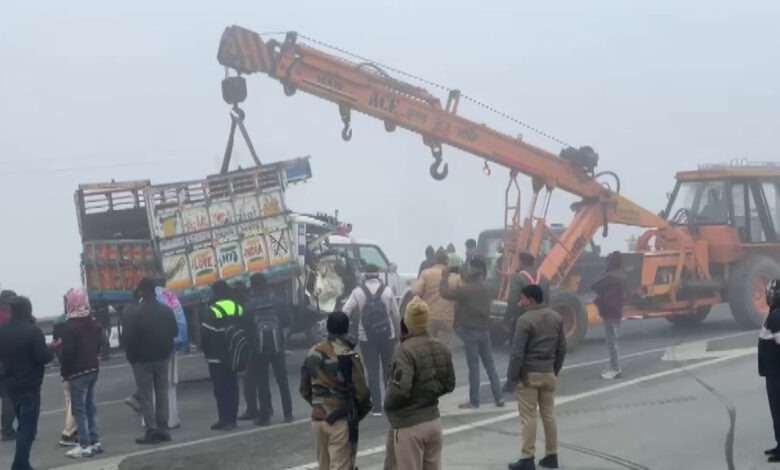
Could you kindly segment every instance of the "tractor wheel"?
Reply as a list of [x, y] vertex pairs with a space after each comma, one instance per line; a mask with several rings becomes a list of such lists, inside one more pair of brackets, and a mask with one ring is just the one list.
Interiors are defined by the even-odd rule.
[[691, 314], [681, 314], [664, 317], [668, 322], [677, 327], [684, 328], [688, 328], [693, 327], [699, 324], [707, 317], [711, 310], [711, 306], [704, 306], [697, 309], [695, 313]]
[[763, 323], [769, 309], [766, 303], [765, 294], [765, 288], [772, 279], [780, 278], [780, 265], [772, 258], [765, 256], [754, 256], [739, 262], [733, 269], [729, 281], [729, 305], [733, 316], [739, 326], [746, 328], [759, 328]]
[[557, 312], [562, 317], [567, 343], [567, 349], [571, 351], [577, 348], [586, 335], [588, 319], [585, 305], [576, 293], [566, 289], [551, 289], [549, 306]]

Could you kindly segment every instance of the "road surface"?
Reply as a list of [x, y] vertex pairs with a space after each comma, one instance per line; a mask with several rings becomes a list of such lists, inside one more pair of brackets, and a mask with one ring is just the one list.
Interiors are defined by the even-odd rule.
[[[757, 377], [755, 362], [756, 332], [738, 330], [726, 309], [716, 309], [702, 325], [690, 331], [676, 329], [663, 320], [625, 322], [621, 338], [624, 378], [608, 382], [599, 378], [606, 356], [601, 329], [595, 326], [579, 349], [569, 355], [559, 381], [558, 403], [561, 469], [727, 469], [726, 438], [731, 424], [725, 403], [737, 409], [732, 461], [737, 469], [774, 468], [765, 463], [761, 451], [772, 444], [771, 427], [762, 380]], [[173, 443], [150, 448], [136, 445], [133, 440], [142, 434], [138, 417], [121, 402], [135, 388], [129, 368], [119, 358], [103, 365], [98, 384], [98, 410], [106, 453], [95, 459], [76, 461], [66, 459], [57, 444], [63, 421], [61, 384], [54, 371], [45, 378], [39, 438], [33, 450], [33, 464], [38, 468], [129, 470], [152, 469], [316, 469], [307, 405], [294, 395], [295, 423], [281, 424], [278, 397], [273, 396], [277, 414], [273, 425], [262, 429], [243, 422], [237, 431], [226, 434], [213, 433], [208, 428], [217, 418], [203, 357], [196, 355], [180, 359], [179, 403], [182, 428], [173, 431]], [[518, 458], [520, 426], [512, 397], [507, 396], [507, 408], [495, 409], [486, 383], [482, 389], [483, 406], [477, 411], [460, 411], [457, 405], [467, 400], [467, 372], [462, 351], [457, 348], [454, 354], [458, 381], [456, 391], [440, 402], [445, 430], [444, 468], [506, 468], [506, 463]], [[387, 425], [385, 418], [368, 417], [361, 426], [359, 468], [381, 469]], [[292, 390], [297, 389], [299, 367], [305, 351], [299, 348], [287, 356]], [[0, 444], [0, 467], [8, 469], [14, 448], [10, 443]], [[506, 370], [507, 352], [498, 348], [495, 355], [500, 374]], [[538, 449], [543, 449], [540, 425]]]

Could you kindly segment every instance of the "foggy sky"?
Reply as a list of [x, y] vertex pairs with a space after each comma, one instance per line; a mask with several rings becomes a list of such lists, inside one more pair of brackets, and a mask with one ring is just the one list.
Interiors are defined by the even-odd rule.
[[[591, 144], [601, 155], [599, 170], [615, 170], [623, 180], [623, 194], [654, 211], [663, 209], [676, 171], [695, 168], [698, 164], [744, 157], [756, 160], [779, 160], [775, 142], [780, 115], [780, 67], [777, 56], [780, 3], [770, 0], [748, 2], [664, 0], [650, 2], [558, 0], [522, 1], [312, 1], [276, 2], [142, 1], [5, 2], [0, 8], [0, 197], [3, 215], [0, 272], [1, 285], [31, 296], [38, 316], [60, 314], [62, 293], [79, 282], [79, 241], [72, 195], [79, 183], [149, 178], [156, 183], [199, 178], [217, 172], [229, 125], [228, 108], [221, 99], [220, 81], [224, 73], [215, 59], [223, 27], [236, 23], [259, 32], [294, 30], [467, 93], [578, 146]], [[455, 243], [461, 252], [466, 238], [502, 224], [507, 171], [494, 166], [491, 178], [481, 174], [482, 160], [445, 146], [451, 176], [442, 183], [429, 178], [430, 153], [418, 136], [402, 130], [387, 135], [380, 120], [354, 114], [352, 142], [343, 143], [337, 106], [302, 93], [286, 98], [279, 83], [263, 75], [248, 77], [247, 124], [261, 159], [269, 161], [310, 154], [315, 178], [288, 191], [288, 206], [300, 212], [339, 211], [341, 218], [354, 224], [354, 236], [378, 241], [402, 270], [415, 271], [425, 245]], [[484, 110], [462, 103], [458, 113], [558, 153], [561, 147]], [[572, 198], [557, 193], [548, 221], [568, 222]], [[605, 244], [609, 249], [622, 249], [631, 230], [614, 228]], [[238, 142], [239, 164], [250, 166], [249, 154]], [[530, 193], [528, 179], [523, 179], [526, 202]]]

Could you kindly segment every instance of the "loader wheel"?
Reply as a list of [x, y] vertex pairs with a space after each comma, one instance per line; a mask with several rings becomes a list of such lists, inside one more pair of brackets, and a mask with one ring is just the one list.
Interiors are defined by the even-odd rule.
[[668, 322], [677, 327], [683, 328], [687, 328], [695, 326], [699, 324], [707, 317], [711, 310], [711, 306], [704, 306], [697, 309], [695, 313], [691, 314], [681, 314], [664, 317]]
[[565, 289], [551, 289], [549, 306], [557, 312], [562, 317], [567, 343], [567, 349], [571, 351], [577, 348], [586, 335], [587, 329], [587, 311], [584, 304], [575, 292]]
[[735, 266], [729, 280], [729, 305], [733, 316], [739, 326], [746, 328], [760, 328], [769, 310], [765, 298], [765, 287], [773, 279], [780, 278], [780, 265], [772, 258], [765, 256], [755, 256], [743, 260]]

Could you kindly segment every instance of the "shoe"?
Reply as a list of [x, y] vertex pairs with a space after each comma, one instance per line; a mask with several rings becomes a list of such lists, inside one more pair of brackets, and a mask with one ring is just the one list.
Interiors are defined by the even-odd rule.
[[382, 417], [383, 415], [383, 411], [381, 410], [374, 410], [369, 414], [374, 417]]
[[65, 447], [71, 447], [75, 446], [79, 444], [78, 441], [77, 435], [74, 433], [72, 436], [62, 435], [61, 436], [59, 443], [60, 446]]
[[260, 413], [254, 412], [250, 412], [248, 411], [238, 417], [238, 420], [245, 421], [252, 421], [258, 418], [259, 414]]
[[155, 433], [155, 436], [159, 442], [170, 442], [171, 438], [170, 434], [166, 432], [159, 431]]
[[235, 429], [236, 429], [237, 425], [234, 423], [217, 423], [211, 427], [212, 430], [217, 431], [231, 431]]
[[160, 443], [160, 442], [155, 432], [147, 432], [144, 436], [135, 440], [136, 443], [140, 445], [152, 445]]
[[254, 420], [254, 424], [257, 426], [263, 427], [271, 425], [271, 421], [270, 417], [266, 417], [268, 418], [258, 418]]
[[546, 456], [539, 461], [539, 466], [544, 468], [555, 469], [559, 469], [557, 454], [551, 454]]
[[606, 370], [601, 373], [601, 377], [606, 380], [611, 380], [616, 379], [622, 377], [622, 371], [618, 370]]
[[764, 453], [764, 455], [768, 456], [772, 455], [777, 454], [780, 449], [779, 447], [775, 447], [775, 448], [765, 450]]
[[91, 447], [83, 447], [79, 446], [74, 447], [65, 453], [66, 457], [75, 459], [82, 458], [91, 457], [94, 455]]
[[496, 400], [495, 405], [497, 408], [502, 408], [505, 406], [505, 402], [501, 399], [497, 399], [499, 400]]
[[1, 438], [0, 437], [0, 441], [4, 442], [13, 441], [16, 439], [16, 433], [14, 430], [14, 432], [3, 434]]
[[291, 415], [289, 415], [284, 417], [284, 422], [288, 424], [290, 424], [294, 422], [294, 417]]
[[517, 462], [508, 464], [508, 470], [535, 470], [535, 465], [534, 458], [528, 458], [524, 459], [520, 458]]
[[459, 409], [470, 410], [474, 410], [479, 408], [479, 405], [474, 405], [474, 404], [470, 402], [467, 402], [460, 405], [459, 404]]
[[780, 462], [780, 454], [773, 454], [769, 456], [767, 460], [769, 462], [774, 462], [772, 463]]
[[90, 447], [93, 456], [94, 455], [98, 455], [104, 453], [101, 443], [97, 442], [99, 443], [92, 444]]

